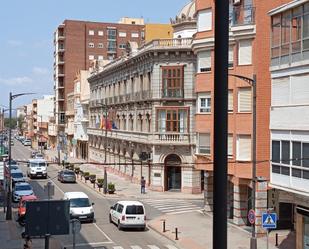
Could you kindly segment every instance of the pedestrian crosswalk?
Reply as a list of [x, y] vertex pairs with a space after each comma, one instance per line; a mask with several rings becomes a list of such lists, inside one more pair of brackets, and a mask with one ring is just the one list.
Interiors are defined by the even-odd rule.
[[192, 202], [187, 200], [171, 199], [145, 199], [140, 201], [144, 202], [143, 203], [148, 205], [158, 210], [163, 213], [168, 214], [188, 213], [189, 212], [198, 211], [202, 210], [202, 207]]
[[112, 249], [128, 249], [126, 248], [135, 249], [179, 249], [174, 245], [168, 244], [166, 245], [165, 245], [161, 247], [160, 247], [156, 245], [138, 246], [140, 245], [132, 245], [128, 247], [116, 246], [109, 247]]

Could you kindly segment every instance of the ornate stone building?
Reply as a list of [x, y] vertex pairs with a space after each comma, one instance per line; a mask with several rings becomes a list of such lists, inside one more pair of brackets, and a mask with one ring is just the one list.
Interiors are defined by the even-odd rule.
[[[109, 169], [138, 182], [143, 175], [151, 189], [160, 191], [179, 190], [183, 192], [194, 193], [200, 192], [200, 171], [194, 169], [192, 156], [195, 150], [194, 120], [195, 108], [194, 78], [196, 58], [191, 49], [191, 39], [170, 39], [154, 40], [135, 50], [134, 44], [130, 44], [127, 57], [119, 59], [109, 64], [100, 72], [93, 74], [88, 80], [90, 84], [90, 126], [88, 130], [89, 140], [89, 161], [106, 162]], [[140, 156], [143, 152], [148, 155], [148, 160], [141, 161]]]

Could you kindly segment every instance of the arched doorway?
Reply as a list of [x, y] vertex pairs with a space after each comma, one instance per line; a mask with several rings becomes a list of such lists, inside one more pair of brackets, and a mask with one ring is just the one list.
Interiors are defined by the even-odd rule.
[[166, 157], [164, 162], [165, 166], [165, 191], [171, 191], [169, 190], [176, 191], [180, 191], [181, 189], [181, 160], [179, 156], [175, 154], [171, 154]]

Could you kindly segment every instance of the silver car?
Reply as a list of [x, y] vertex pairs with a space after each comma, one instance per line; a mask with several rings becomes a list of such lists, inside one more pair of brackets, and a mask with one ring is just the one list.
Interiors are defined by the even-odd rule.
[[14, 188], [13, 193], [12, 199], [14, 202], [18, 202], [22, 196], [33, 195], [34, 193], [32, 187], [29, 183], [23, 182], [18, 182], [20, 183], [16, 183]]
[[62, 170], [58, 172], [58, 181], [62, 182], [62, 183], [66, 182], [70, 182], [75, 183], [76, 181], [76, 176], [74, 172], [75, 171], [69, 170]]

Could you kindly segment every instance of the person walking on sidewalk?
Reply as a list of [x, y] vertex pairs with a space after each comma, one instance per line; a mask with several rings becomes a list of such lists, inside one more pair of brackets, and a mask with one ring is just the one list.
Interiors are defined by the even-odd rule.
[[145, 194], [145, 191], [146, 181], [142, 175], [141, 180], [141, 194]]

